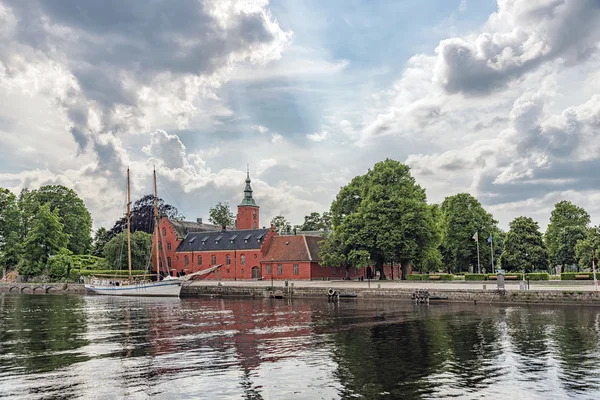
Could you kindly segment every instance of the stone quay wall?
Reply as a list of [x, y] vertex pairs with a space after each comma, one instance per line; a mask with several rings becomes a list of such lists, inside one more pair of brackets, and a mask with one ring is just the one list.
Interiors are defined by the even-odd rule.
[[85, 294], [86, 290], [83, 284], [67, 283], [27, 283], [5, 282], [0, 282], [0, 293], [16, 293], [39, 294]]
[[[481, 290], [473, 289], [429, 289], [430, 303], [445, 302], [462, 302], [524, 304], [532, 303], [541, 304], [581, 304], [600, 305], [600, 292], [590, 291], [564, 290], [509, 290], [501, 291], [494, 289]], [[328, 289], [321, 287], [286, 287], [270, 288], [251, 286], [209, 286], [194, 285], [183, 287], [181, 297], [217, 296], [222, 297], [249, 297], [258, 298], [267, 297], [316, 298], [328, 299]], [[350, 289], [334, 288], [341, 293], [351, 293], [356, 294], [356, 298], [365, 299], [379, 299], [384, 298], [411, 301], [415, 289], [357, 288]]]

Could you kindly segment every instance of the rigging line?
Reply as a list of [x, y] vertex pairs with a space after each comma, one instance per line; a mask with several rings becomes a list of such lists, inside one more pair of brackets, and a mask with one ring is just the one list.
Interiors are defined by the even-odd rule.
[[164, 184], [161, 178], [157, 176], [157, 178], [160, 184], [161, 184], [161, 188], [167, 189], [166, 190], [167, 192], [170, 197], [170, 201], [178, 210], [181, 214], [181, 209], [182, 211], [181, 205], [177, 202], [166, 184]]
[[[119, 269], [120, 271], [122, 268], [122, 261], [123, 251], [125, 243], [125, 240], [121, 240], [121, 247], [119, 251], [118, 262], [117, 261]], [[123, 209], [125, 209], [126, 211], [127, 205], [127, 198], [126, 195], [123, 204], [124, 204]], [[122, 233], [124, 232], [122, 229], [122, 231], [118, 233]]]

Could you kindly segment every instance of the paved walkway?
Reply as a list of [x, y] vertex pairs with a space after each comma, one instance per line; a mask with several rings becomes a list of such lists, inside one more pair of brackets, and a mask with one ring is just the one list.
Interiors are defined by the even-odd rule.
[[[377, 288], [380, 284], [382, 289], [391, 289], [395, 288], [408, 290], [413, 289], [479, 290], [483, 289], [485, 285], [488, 290], [492, 290], [496, 289], [496, 283], [493, 281], [485, 282], [444, 282], [402, 281], [364, 281], [343, 281], [288, 281], [289, 284], [293, 283], [295, 287], [312, 287], [353, 289], [354, 288]], [[574, 284], [570, 285], [557, 281], [557, 283], [549, 282], [542, 284], [530, 282], [530, 290], [537, 290], [541, 291], [550, 290], [575, 291], [592, 291], [596, 290], [592, 280], [587, 284]], [[222, 286], [254, 287], [271, 287], [271, 281], [267, 280], [261, 281], [245, 280], [243, 281], [221, 281]], [[219, 281], [205, 280], [196, 280], [191, 284], [195, 286], [214, 286], [219, 284]], [[520, 290], [519, 281], [507, 281], [505, 287], [506, 290]], [[277, 280], [273, 280], [273, 287], [284, 287], [285, 281]]]

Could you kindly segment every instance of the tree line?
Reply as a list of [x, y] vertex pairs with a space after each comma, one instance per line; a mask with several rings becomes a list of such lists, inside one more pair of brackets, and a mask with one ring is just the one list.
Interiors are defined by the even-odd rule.
[[[546, 232], [542, 233], [537, 222], [527, 216], [519, 216], [510, 222], [508, 233], [501, 230], [493, 216], [476, 198], [465, 192], [446, 197], [440, 204], [428, 204], [425, 191], [412, 176], [408, 166], [395, 160], [387, 159], [377, 163], [363, 175], [357, 176], [339, 191], [329, 210], [321, 213], [313, 212], [304, 217], [304, 223], [293, 226], [282, 214], [274, 217], [271, 222], [279, 233], [288, 234], [294, 231], [322, 231], [321, 253], [322, 265], [361, 269], [371, 264], [385, 280], [384, 266], [393, 263], [402, 266], [404, 279], [409, 265], [421, 272], [441, 272], [454, 273], [477, 272], [478, 262], [484, 272], [492, 272], [492, 258], [496, 268], [518, 272], [546, 271], [553, 273], [552, 267], [587, 269], [592, 265], [592, 253], [600, 251], [600, 226], [590, 227], [590, 215], [582, 208], [566, 200], [555, 203]], [[21, 275], [37, 275], [45, 272], [52, 257], [88, 254], [104, 259], [106, 268], [126, 268], [125, 238], [126, 216], [119, 218], [111, 229], [99, 228], [91, 238], [92, 218], [84, 203], [73, 190], [60, 185], [47, 185], [35, 190], [24, 189], [17, 195], [0, 187], [0, 264], [9, 269], [16, 268]], [[133, 268], [145, 269], [149, 262], [152, 232], [154, 228], [154, 196], [147, 195], [133, 203], [131, 216]], [[217, 204], [209, 210], [210, 222], [227, 227], [235, 226], [235, 217], [226, 202]], [[175, 219], [184, 219], [176, 208], [159, 199], [159, 215]]]
[[[0, 265], [7, 269], [16, 269], [22, 276], [48, 275], [52, 277], [61, 277], [69, 274], [65, 266], [71, 264], [69, 257], [83, 255], [92, 255], [96, 258], [87, 258], [97, 264], [89, 267], [93, 269], [120, 269], [127, 268], [126, 237], [126, 216], [119, 218], [110, 230], [103, 227], [97, 229], [92, 239], [92, 217], [83, 201], [73, 190], [60, 185], [47, 185], [35, 190], [24, 189], [17, 195], [4, 188], [0, 188]], [[137, 269], [146, 269], [150, 263], [151, 234], [154, 228], [154, 196], [147, 195], [133, 203], [131, 216], [132, 246], [132, 266]], [[177, 219], [184, 218], [176, 208], [159, 199], [159, 215]]]

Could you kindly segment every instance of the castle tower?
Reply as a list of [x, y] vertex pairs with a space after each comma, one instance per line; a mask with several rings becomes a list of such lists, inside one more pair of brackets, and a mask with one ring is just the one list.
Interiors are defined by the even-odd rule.
[[236, 221], [236, 229], [259, 229], [259, 208], [252, 196], [251, 180], [249, 174], [249, 169], [247, 169], [247, 177], [245, 181], [244, 197], [242, 201], [238, 206], [238, 211]]

